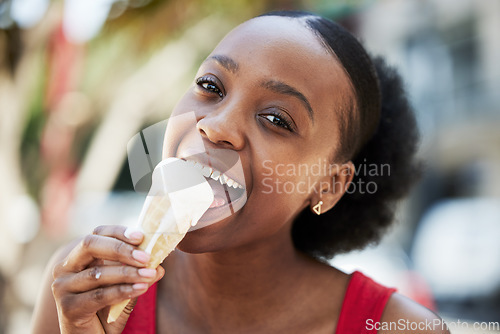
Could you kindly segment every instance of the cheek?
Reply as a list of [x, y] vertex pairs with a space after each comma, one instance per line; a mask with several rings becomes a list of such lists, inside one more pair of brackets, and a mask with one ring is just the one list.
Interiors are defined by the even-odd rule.
[[255, 234], [264, 237], [274, 234], [286, 226], [290, 226], [292, 221], [307, 205], [308, 197], [306, 180], [291, 178], [286, 176], [270, 175], [262, 177], [254, 188], [248, 204], [252, 204], [247, 209], [253, 210], [249, 221], [254, 222]]
[[195, 110], [197, 101], [194, 97], [195, 95], [195, 87], [191, 86], [177, 103], [172, 111], [171, 115], [173, 116], [182, 114], [186, 112], [193, 111]]
[[205, 152], [202, 138], [197, 128], [197, 117], [195, 113], [192, 109], [178, 105], [168, 120], [163, 143], [163, 158], [175, 156], [181, 146], [189, 146], [183, 148], [192, 155]]
[[292, 164], [271, 164], [270, 160], [261, 160], [260, 168], [256, 169], [252, 191], [245, 206], [232, 217], [219, 223], [189, 233], [179, 246], [181, 250], [190, 253], [196, 253], [219, 250], [247, 244], [274, 235], [288, 226], [298, 213], [308, 206], [308, 201], [310, 193], [314, 188], [315, 179], [300, 174], [292, 168]]
[[300, 168], [307, 165], [300, 163], [296, 164], [292, 163], [275, 163], [273, 164], [269, 161], [264, 161], [259, 181], [254, 190], [259, 193], [259, 197], [261, 197], [263, 202], [272, 210], [276, 211], [279, 206], [281, 213], [286, 212], [293, 215], [300, 211], [307, 205], [309, 197], [315, 190], [316, 179], [305, 173], [302, 173]]

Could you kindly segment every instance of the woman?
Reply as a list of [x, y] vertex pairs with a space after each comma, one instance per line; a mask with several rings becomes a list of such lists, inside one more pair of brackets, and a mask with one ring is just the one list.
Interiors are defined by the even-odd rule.
[[[202, 64], [192, 85], [174, 110], [173, 115], [194, 111], [197, 119], [196, 128], [209, 152], [228, 150], [237, 152], [242, 163], [248, 202], [238, 211], [217, 223], [189, 233], [174, 251], [157, 270], [143, 269], [149, 255], [135, 249], [143, 237], [139, 232], [124, 236], [125, 228], [117, 226], [98, 227], [92, 234], [62, 250], [52, 259], [53, 277], [46, 277], [46, 287], [33, 318], [36, 333], [122, 333], [376, 333], [416, 333], [414, 324], [419, 324], [418, 333], [446, 333], [435, 314], [389, 289], [379, 286], [359, 273], [348, 275], [318, 260], [361, 247], [377, 239], [392, 218], [391, 203], [405, 194], [415, 174], [413, 159], [417, 137], [414, 120], [402, 91], [399, 77], [379, 60], [372, 61], [358, 42], [337, 24], [312, 14], [297, 12], [278, 12], [248, 20], [229, 33]], [[140, 295], [139, 301], [129, 320], [132, 304], [115, 323], [106, 324], [108, 306]], [[184, 157], [190, 137], [179, 137], [175, 143], [166, 142], [166, 156]], [[362, 164], [390, 164], [390, 174], [356, 175]], [[319, 173], [293, 172], [291, 166], [312, 166], [326, 160], [328, 168]], [[309, 185], [288, 191], [276, 187], [284, 184]], [[122, 265], [103, 265], [102, 260], [120, 261]], [[403, 326], [385, 328], [391, 321]], [[422, 327], [427, 322], [435, 325]]]

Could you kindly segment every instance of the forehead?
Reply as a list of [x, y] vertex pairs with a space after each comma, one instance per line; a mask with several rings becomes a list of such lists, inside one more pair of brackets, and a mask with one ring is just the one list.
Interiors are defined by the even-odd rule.
[[328, 53], [321, 43], [319, 39], [310, 28], [308, 28], [303, 18], [293, 18], [274, 16], [266, 16], [254, 18], [245, 22], [234, 29], [226, 36], [219, 46], [225, 46], [226, 42], [239, 44], [240, 46], [246, 44], [250, 47], [254, 44], [261, 44], [258, 46], [272, 48], [277, 42], [280, 47], [289, 46], [300, 49], [307, 49], [311, 54], [326, 55]]
[[[327, 109], [331, 111], [341, 103], [345, 105], [350, 102], [352, 94], [350, 82], [341, 64], [336, 58], [324, 45], [321, 39], [308, 27], [302, 19], [273, 16], [265, 16], [252, 19], [238, 26], [225, 37], [213, 51], [211, 55], [222, 55], [230, 57], [237, 63], [238, 69], [237, 74], [243, 74], [247, 76], [264, 77], [273, 80], [281, 80], [299, 89], [310, 101], [313, 109]], [[330, 118], [334, 114], [329, 112]]]

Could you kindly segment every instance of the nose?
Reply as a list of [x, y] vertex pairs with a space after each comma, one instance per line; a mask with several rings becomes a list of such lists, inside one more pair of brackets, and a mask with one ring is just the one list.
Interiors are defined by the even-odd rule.
[[213, 143], [224, 148], [229, 148], [235, 150], [240, 150], [244, 147], [245, 141], [243, 130], [245, 126], [245, 122], [242, 118], [236, 111], [229, 107], [222, 110], [222, 109], [208, 113], [197, 122], [197, 128], [201, 135]]

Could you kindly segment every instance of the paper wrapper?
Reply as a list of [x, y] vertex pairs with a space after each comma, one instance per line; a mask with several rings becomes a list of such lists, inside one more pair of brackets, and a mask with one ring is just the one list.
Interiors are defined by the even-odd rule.
[[[144, 232], [144, 241], [137, 247], [152, 255], [147, 267], [155, 269], [176, 247], [188, 231], [191, 226], [195, 224], [208, 209], [213, 201], [214, 197], [210, 186], [198, 169], [180, 159], [170, 158], [163, 161], [155, 168], [152, 178], [152, 187], [147, 197], [140, 215], [137, 228]], [[130, 300], [126, 300], [121, 303], [112, 306], [109, 312], [107, 322], [113, 322], [119, 317]]]

